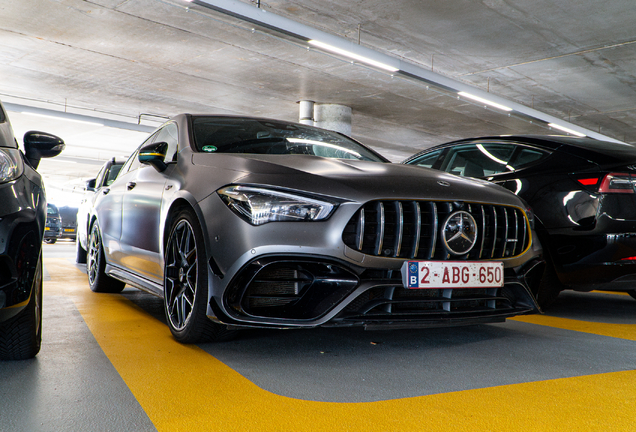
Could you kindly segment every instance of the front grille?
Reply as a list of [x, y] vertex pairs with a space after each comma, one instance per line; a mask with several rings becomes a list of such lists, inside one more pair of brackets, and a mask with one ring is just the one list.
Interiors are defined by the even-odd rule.
[[[510, 258], [519, 255], [526, 250], [530, 241], [530, 232], [524, 212], [518, 208], [496, 205], [461, 202], [408, 201], [370, 201], [358, 210], [345, 227], [342, 238], [347, 246], [368, 255], [399, 258], [431, 260], [465, 259], [470, 260]], [[477, 237], [474, 247], [464, 255], [452, 255], [444, 245], [442, 238], [442, 231], [444, 223], [449, 216], [460, 209], [471, 214], [477, 224]]]

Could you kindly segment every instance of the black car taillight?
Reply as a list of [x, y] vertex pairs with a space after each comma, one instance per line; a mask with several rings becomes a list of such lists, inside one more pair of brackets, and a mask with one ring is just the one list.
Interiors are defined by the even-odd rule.
[[623, 193], [634, 194], [636, 185], [636, 176], [629, 173], [615, 173], [601, 174], [594, 176], [576, 176], [576, 180], [587, 189], [600, 193]]
[[636, 184], [636, 177], [628, 173], [608, 173], [602, 180], [598, 189], [599, 193], [625, 193], [634, 194], [634, 188]]

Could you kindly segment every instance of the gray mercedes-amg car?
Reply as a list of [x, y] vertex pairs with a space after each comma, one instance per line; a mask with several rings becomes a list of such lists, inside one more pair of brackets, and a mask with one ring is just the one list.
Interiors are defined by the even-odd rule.
[[362, 326], [374, 328], [454, 325], [504, 321], [507, 317], [538, 312], [534, 294], [543, 266], [539, 244], [533, 238], [531, 213], [518, 197], [498, 186], [421, 168], [389, 163], [385, 158], [342, 134], [299, 124], [259, 118], [181, 114], [161, 126], [128, 159], [115, 181], [99, 194], [88, 218], [87, 271], [91, 290], [99, 292], [120, 292], [126, 283], [163, 298], [168, 325], [176, 339], [184, 343], [225, 339], [243, 327], [297, 328], [323, 326]]

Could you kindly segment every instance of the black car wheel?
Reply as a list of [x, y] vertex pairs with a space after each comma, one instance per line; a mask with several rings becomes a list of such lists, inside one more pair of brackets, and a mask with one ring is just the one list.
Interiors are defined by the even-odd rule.
[[99, 226], [96, 222], [92, 227], [89, 239], [89, 246], [87, 261], [87, 270], [90, 289], [95, 292], [112, 293], [119, 293], [124, 289], [125, 283], [111, 277], [105, 273], [105, 267], [106, 265]]
[[56, 243], [56, 239], [45, 239], [44, 242], [48, 244], [54, 244]]
[[[27, 306], [17, 315], [0, 326], [0, 360], [23, 360], [32, 358], [40, 351], [41, 343], [42, 315], [42, 257], [40, 253], [34, 274], [28, 270], [32, 267], [28, 263], [18, 264], [21, 271], [18, 277], [19, 283], [32, 283], [31, 295]], [[27, 247], [26, 237], [21, 247]], [[30, 248], [35, 246], [29, 244]]]
[[86, 264], [87, 262], [87, 251], [82, 247], [80, 242], [78, 237], [78, 239], [76, 239], [76, 263], [82, 264]]
[[167, 321], [171, 331], [176, 340], [183, 343], [195, 343], [205, 341], [215, 341], [226, 340], [232, 337], [235, 332], [228, 330], [226, 326], [212, 322], [206, 315], [208, 295], [203, 235], [195, 215], [190, 209], [182, 209], [174, 218], [166, 248], [164, 270], [164, 304]]
[[565, 289], [565, 287], [559, 279], [553, 264], [549, 259], [546, 259], [546, 264], [544, 272], [540, 282], [537, 297], [537, 301], [542, 309], [546, 309], [553, 305], [561, 291]]

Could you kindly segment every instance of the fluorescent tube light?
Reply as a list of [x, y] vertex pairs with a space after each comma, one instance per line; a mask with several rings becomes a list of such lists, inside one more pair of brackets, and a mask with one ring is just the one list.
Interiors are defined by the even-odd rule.
[[319, 41], [315, 40], [309, 40], [308, 43], [319, 48], [347, 57], [369, 65], [377, 67], [391, 72], [395, 72], [399, 71], [399, 69], [381, 62], [376, 61], [371, 59], [354, 53]]
[[57, 116], [42, 114], [24, 111], [20, 113], [27, 115], [35, 116], [52, 120], [59, 120], [77, 123], [101, 127], [105, 124], [90, 121], [78, 120], [70, 118], [64, 117], [63, 115]]
[[555, 123], [549, 123], [548, 126], [576, 136], [579, 137], [586, 137], [586, 135], [582, 133], [573, 130]]
[[497, 108], [504, 111], [512, 111], [512, 108], [496, 103], [480, 97], [479, 97], [463, 91], [462, 92], [458, 92], [458, 95], [484, 104], [487, 105]]

